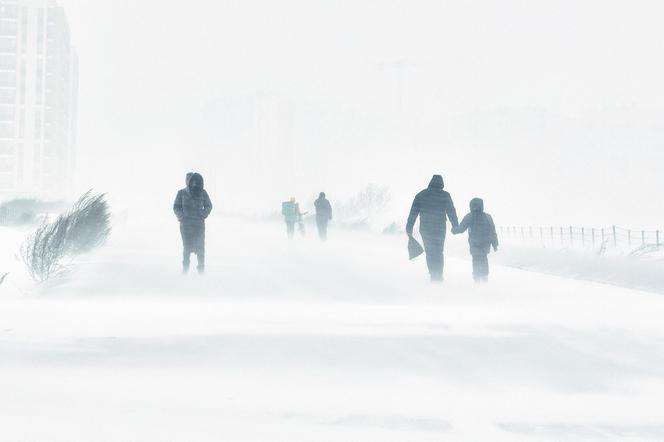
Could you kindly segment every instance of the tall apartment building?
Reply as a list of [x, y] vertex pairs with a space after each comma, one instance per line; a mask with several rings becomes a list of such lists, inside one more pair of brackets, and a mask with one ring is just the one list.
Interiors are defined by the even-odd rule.
[[75, 141], [77, 113], [77, 59], [75, 51], [71, 45], [69, 28], [63, 8], [58, 6], [54, 0], [0, 0], [0, 197], [27, 195], [47, 197], [60, 197], [67, 194], [73, 183], [75, 160]]

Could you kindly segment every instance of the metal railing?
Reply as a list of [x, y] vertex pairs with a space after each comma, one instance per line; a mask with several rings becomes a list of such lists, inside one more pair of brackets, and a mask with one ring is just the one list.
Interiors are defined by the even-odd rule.
[[597, 228], [590, 227], [560, 226], [550, 226], [546, 227], [540, 226], [500, 226], [497, 233], [501, 239], [511, 240], [534, 241], [544, 243], [542, 244], [588, 247], [608, 246], [633, 250], [637, 248], [653, 248], [657, 249], [664, 248], [664, 232], [659, 230], [639, 230], [627, 229], [616, 226]]

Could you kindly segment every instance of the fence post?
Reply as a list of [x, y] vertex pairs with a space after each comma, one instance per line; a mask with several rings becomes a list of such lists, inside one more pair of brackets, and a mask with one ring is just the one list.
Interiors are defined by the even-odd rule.
[[660, 233], [658, 229], [656, 232], [656, 241], [657, 249], [659, 249], [660, 245]]
[[592, 228], [591, 233], [592, 231], [592, 245], [594, 248], [595, 244], [595, 228]]
[[543, 243], [544, 232], [543, 234], [543, 227], [538, 228], [540, 229], [540, 238]]
[[585, 229], [583, 226], [581, 229], [581, 237], [582, 245], [585, 245]]
[[628, 245], [630, 248], [632, 244], [631, 237], [631, 231], [632, 230], [628, 229]]
[[643, 229], [641, 233], [642, 241], [642, 245], [644, 246], [646, 245], [645, 238], [645, 232]]
[[533, 236], [533, 230], [532, 226], [529, 226], [529, 231], [530, 237], [532, 240]]
[[605, 229], [603, 228], [601, 230], [601, 234], [602, 242], [604, 245], [605, 239]]
[[570, 235], [570, 244], [573, 244], [573, 228], [571, 225], [569, 229]]
[[521, 232], [522, 240], [525, 240], [525, 231], [523, 226], [520, 228]]
[[613, 239], [614, 247], [618, 246], [617, 245], [617, 240], [616, 229], [616, 225], [612, 226], [613, 234]]
[[561, 244], [564, 243], [564, 231], [563, 227], [560, 227], [560, 236]]
[[551, 239], [553, 242], [554, 238], [554, 229], [553, 225], [550, 229]]

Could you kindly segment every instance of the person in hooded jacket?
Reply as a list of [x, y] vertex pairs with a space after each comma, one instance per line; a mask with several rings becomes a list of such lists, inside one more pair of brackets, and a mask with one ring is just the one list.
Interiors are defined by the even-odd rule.
[[452, 233], [459, 234], [469, 230], [469, 238], [470, 252], [472, 256], [473, 276], [475, 282], [487, 282], [489, 273], [488, 255], [492, 246], [495, 252], [498, 248], [498, 240], [495, 225], [491, 215], [484, 212], [484, 204], [482, 199], [478, 198], [473, 198], [470, 202], [470, 213], [465, 216], [458, 227], [452, 229]]
[[200, 274], [204, 272], [205, 264], [205, 220], [209, 215], [212, 209], [212, 204], [209, 196], [204, 187], [204, 181], [202, 176], [198, 173], [188, 173], [186, 177], [186, 187], [178, 191], [173, 206], [174, 212], [180, 224], [180, 229], [183, 245], [183, 273], [185, 274], [189, 271], [191, 253], [196, 254], [198, 263], [197, 268]]
[[450, 194], [444, 190], [444, 182], [441, 175], [433, 175], [428, 187], [417, 194], [413, 202], [407, 222], [406, 229], [408, 236], [412, 237], [415, 223], [419, 215], [420, 221], [420, 233], [423, 241], [428, 269], [432, 282], [441, 282], [443, 278], [444, 258], [443, 254], [448, 218], [454, 229], [458, 226], [458, 217]]
[[326, 199], [326, 195], [323, 191], [319, 195], [318, 199], [315, 200], [314, 204], [316, 212], [316, 221], [320, 240], [324, 242], [327, 238], [327, 229], [329, 221], [332, 220], [332, 208], [330, 202]]
[[304, 229], [302, 221], [302, 214], [300, 210], [299, 204], [296, 200], [295, 197], [291, 197], [288, 201], [282, 203], [282, 214], [284, 218], [287, 228], [287, 235], [289, 239], [293, 238], [295, 230], [295, 224], [297, 223], [299, 226], [301, 235], [304, 235]]

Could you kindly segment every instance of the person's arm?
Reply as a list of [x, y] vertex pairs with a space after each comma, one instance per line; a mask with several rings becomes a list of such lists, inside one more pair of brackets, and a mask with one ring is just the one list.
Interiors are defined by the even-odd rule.
[[420, 204], [419, 195], [415, 197], [415, 198], [412, 204], [410, 212], [408, 218], [406, 226], [406, 232], [409, 236], [413, 236], [413, 231], [416, 220], [420, 213]]
[[183, 192], [179, 191], [178, 190], [173, 206], [173, 210], [179, 222], [180, 221], [181, 223], [183, 216], [182, 193]]
[[204, 218], [207, 218], [211, 212], [213, 207], [209, 196], [207, 192], [203, 190], [204, 202]]
[[331, 205], [328, 200], [327, 204], [329, 216], [329, 220], [332, 220], [333, 215], [332, 214], [332, 209]]
[[487, 214], [487, 217], [490, 225], [491, 237], [491, 243], [493, 247], [494, 251], [497, 251], [498, 247], [499, 244], [495, 225], [493, 220], [491, 216]]
[[471, 215], [467, 214], [458, 226], [454, 227], [452, 227], [452, 233], [455, 234], [459, 234], [463, 233], [469, 228], [470, 224]]
[[453, 228], [459, 227], [459, 223], [457, 213], [452, 200], [451, 195], [448, 194], [449, 198], [449, 202], [446, 209], [448, 219], [449, 219], [451, 223]]

